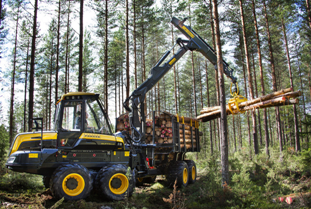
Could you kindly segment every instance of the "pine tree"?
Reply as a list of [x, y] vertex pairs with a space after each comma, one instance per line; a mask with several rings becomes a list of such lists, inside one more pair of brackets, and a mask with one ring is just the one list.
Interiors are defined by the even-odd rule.
[[217, 0], [213, 0], [213, 11], [215, 30], [216, 43], [217, 49], [216, 48], [217, 56], [217, 67], [219, 78], [220, 101], [221, 114], [220, 123], [220, 136], [221, 152], [222, 174], [222, 185], [230, 183], [229, 182], [229, 175], [228, 154], [228, 149], [227, 128], [226, 106], [225, 96], [224, 81], [223, 73], [224, 74], [222, 55], [219, 24], [218, 11]]
[[[95, 43], [92, 39], [91, 35], [89, 31], [85, 30], [84, 34], [83, 53], [83, 65], [82, 73], [83, 77], [82, 81], [82, 91], [85, 92], [89, 92], [88, 77], [95, 77], [94, 76], [90, 76], [96, 69], [97, 67], [95, 63], [95, 58], [92, 54], [92, 50], [90, 49], [94, 48], [95, 44]], [[94, 82], [94, 78], [93, 79], [93, 81], [90, 82], [90, 84], [93, 84]]]
[[[256, 34], [257, 50], [258, 56], [258, 60], [260, 72], [260, 77], [262, 94], [260, 95], [264, 96], [265, 94], [265, 87], [263, 77], [263, 70], [261, 52], [261, 44], [259, 36], [259, 32], [257, 22], [256, 9], [254, 0], [252, 0], [252, 8], [254, 19], [254, 25]], [[264, 107], [263, 112], [264, 121], [265, 139], [265, 145], [266, 153], [269, 157], [269, 139], [268, 126], [266, 109]]]
[[[254, 99], [254, 94], [252, 80], [250, 62], [249, 58], [250, 60], [248, 49], [247, 37], [246, 32], [244, 16], [243, 5], [242, 0], [239, 0], [240, 7], [240, 11], [242, 26], [243, 36], [245, 52], [246, 61], [248, 76], [248, 82], [250, 95], [251, 99]], [[258, 150], [257, 131], [256, 115], [254, 110], [252, 110], [251, 115], [252, 113], [253, 131], [253, 139], [254, 151], [255, 155], [257, 155], [259, 151]]]
[[33, 116], [34, 103], [33, 105], [34, 99], [34, 82], [35, 64], [35, 52], [36, 46], [37, 28], [37, 20], [38, 4], [38, 0], [35, 0], [34, 8], [33, 25], [32, 39], [31, 50], [31, 58], [30, 77], [29, 98], [29, 110], [28, 127], [29, 131], [32, 131], [33, 124], [32, 120]]
[[10, 110], [10, 125], [9, 132], [10, 144], [12, 143], [13, 139], [13, 126], [14, 104], [14, 100], [15, 76], [16, 69], [17, 55], [17, 49], [18, 39], [17, 41], [18, 35], [19, 23], [20, 15], [20, 11], [22, 2], [18, 0], [14, 6], [15, 7], [17, 7], [16, 17], [16, 22], [15, 37], [14, 44], [13, 61], [13, 65], [11, 85], [11, 91]]
[[79, 82], [78, 86], [78, 90], [80, 93], [83, 89], [82, 90], [83, 80], [82, 81], [83, 74], [83, 29], [84, 31], [83, 24], [83, 14], [84, 4], [84, 0], [80, 0], [80, 23], [79, 44], [79, 71], [78, 82]]

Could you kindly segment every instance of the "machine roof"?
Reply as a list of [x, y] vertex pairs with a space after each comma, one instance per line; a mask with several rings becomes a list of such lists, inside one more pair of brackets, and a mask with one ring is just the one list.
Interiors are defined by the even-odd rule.
[[62, 95], [61, 100], [64, 100], [65, 97], [70, 96], [94, 96], [97, 94], [93, 93], [81, 92], [69, 92], [69, 93]]

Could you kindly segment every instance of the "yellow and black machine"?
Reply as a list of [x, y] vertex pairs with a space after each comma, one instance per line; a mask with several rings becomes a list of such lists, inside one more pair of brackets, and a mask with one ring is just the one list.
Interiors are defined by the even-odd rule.
[[[70, 93], [63, 95], [56, 105], [54, 120], [54, 129], [50, 131], [42, 131], [42, 118], [34, 118], [36, 132], [18, 134], [15, 138], [9, 152], [9, 157], [6, 163], [7, 168], [19, 172], [24, 172], [42, 175], [45, 186], [51, 189], [54, 198], [65, 198], [65, 200], [77, 200], [87, 197], [94, 187], [108, 199], [113, 200], [121, 200], [133, 193], [137, 180], [141, 181], [145, 180], [153, 181], [157, 175], [165, 175], [171, 186], [177, 180], [177, 186], [182, 187], [195, 182], [197, 173], [195, 162], [191, 160], [186, 160], [185, 156], [187, 152], [200, 152], [199, 126], [196, 122], [191, 129], [191, 147], [181, 145], [186, 141], [185, 136], [180, 135], [180, 129], [185, 129], [185, 125], [180, 121], [178, 116], [170, 115], [173, 129], [172, 140], [169, 144], [161, 145], [153, 143], [146, 145], [146, 117], [144, 113], [144, 99], [146, 94], [171, 68], [187, 51], [199, 51], [216, 66], [217, 60], [215, 52], [191, 27], [184, 25], [185, 18], [182, 22], [174, 17], [171, 22], [186, 36], [188, 40], [178, 38], [174, 46], [179, 45], [179, 50], [170, 59], [168, 56], [172, 49], [165, 53], [155, 66], [151, 70], [148, 79], [138, 87], [124, 103], [124, 107], [129, 113], [130, 132], [125, 131], [114, 133], [106, 111], [103, 104], [100, 100], [98, 94], [79, 92]], [[224, 61], [224, 72], [235, 84], [236, 78], [232, 76], [232, 71]]]

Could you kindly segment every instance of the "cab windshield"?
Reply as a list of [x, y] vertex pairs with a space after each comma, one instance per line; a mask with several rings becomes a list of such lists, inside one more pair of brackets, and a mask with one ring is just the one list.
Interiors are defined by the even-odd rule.
[[108, 122], [102, 109], [97, 99], [88, 99], [86, 100], [85, 109], [86, 117], [85, 132], [89, 133], [93, 133], [110, 134], [108, 135], [112, 134], [109, 126], [109, 122]]

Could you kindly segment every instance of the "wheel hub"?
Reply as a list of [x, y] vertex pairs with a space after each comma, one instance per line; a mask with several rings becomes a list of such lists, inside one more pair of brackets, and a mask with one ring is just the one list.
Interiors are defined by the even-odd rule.
[[70, 196], [77, 196], [83, 192], [85, 188], [85, 183], [84, 179], [80, 174], [76, 173], [70, 173], [63, 179], [62, 184], [62, 188], [65, 193]]
[[121, 195], [125, 193], [127, 190], [129, 186], [129, 182], [127, 178], [124, 174], [120, 173], [116, 173], [110, 178], [109, 183], [109, 188], [112, 193], [117, 195]]
[[120, 179], [118, 178], [113, 178], [111, 182], [111, 186], [114, 188], [116, 188], [116, 189], [121, 187], [122, 183]]
[[77, 180], [73, 178], [71, 178], [67, 180], [66, 185], [69, 190], [75, 190], [73, 189], [77, 188], [78, 184]]

